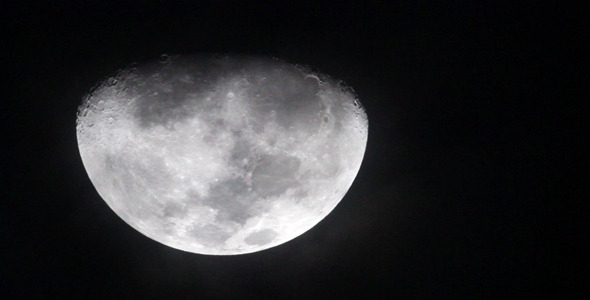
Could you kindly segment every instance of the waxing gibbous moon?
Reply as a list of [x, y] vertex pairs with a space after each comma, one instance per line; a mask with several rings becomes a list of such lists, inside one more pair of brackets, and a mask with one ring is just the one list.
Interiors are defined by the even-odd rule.
[[282, 244], [306, 232], [328, 215], [346, 194], [359, 170], [367, 143], [368, 123], [363, 107], [351, 89], [325, 75], [275, 59], [247, 57], [197, 56], [170, 56], [157, 61], [127, 68], [101, 83], [84, 99], [78, 111], [77, 126], [77, 139], [82, 161], [92, 183], [109, 207], [128, 224], [149, 238], [171, 247], [190, 252], [214, 255], [231, 255], [255, 252]]

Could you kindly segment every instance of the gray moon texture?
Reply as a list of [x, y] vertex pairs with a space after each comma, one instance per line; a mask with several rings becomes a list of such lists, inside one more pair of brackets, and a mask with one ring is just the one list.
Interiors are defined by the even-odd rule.
[[173, 56], [127, 68], [102, 82], [87, 95], [79, 108], [76, 126], [78, 146], [85, 169], [96, 190], [112, 210], [128, 224], [144, 235], [167, 246], [194, 253], [214, 255], [231, 255], [255, 252], [282, 244], [306, 232], [327, 216], [347, 193], [359, 171], [366, 147], [368, 132], [368, 119], [356, 95], [342, 83], [304, 67], [289, 64], [277, 59], [237, 56], [213, 56]]

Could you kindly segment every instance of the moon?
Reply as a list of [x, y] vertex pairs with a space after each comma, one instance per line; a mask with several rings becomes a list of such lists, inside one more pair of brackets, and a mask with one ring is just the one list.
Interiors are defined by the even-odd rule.
[[350, 188], [360, 168], [367, 142], [368, 124], [366, 113], [352, 89], [326, 75], [276, 59], [256, 57], [203, 55], [199, 56], [163, 56], [161, 60], [125, 68], [96, 86], [83, 100], [79, 108], [76, 122], [77, 140], [83, 164], [94, 187], [111, 209], [130, 226], [151, 239], [174, 248], [195, 253], [213, 255], [232, 255], [256, 252], [283, 244], [311, 229], [333, 210]]

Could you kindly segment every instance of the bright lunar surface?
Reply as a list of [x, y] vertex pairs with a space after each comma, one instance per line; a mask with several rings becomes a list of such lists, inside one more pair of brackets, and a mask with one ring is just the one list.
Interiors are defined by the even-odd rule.
[[246, 57], [198, 56], [191, 57], [171, 56], [158, 61], [128, 68], [101, 83], [85, 98], [78, 112], [77, 125], [77, 140], [83, 163], [91, 181], [102, 198], [128, 224], [146, 236], [171, 247], [200, 254], [229, 255], [255, 252], [285, 243], [312, 228], [334, 209], [350, 187], [359, 170], [367, 143], [368, 125], [366, 114], [351, 89], [325, 75], [275, 59]]

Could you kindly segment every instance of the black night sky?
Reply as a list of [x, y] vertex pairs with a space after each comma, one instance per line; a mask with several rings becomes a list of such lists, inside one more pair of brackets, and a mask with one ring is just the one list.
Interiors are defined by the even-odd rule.
[[[17, 1], [1, 4], [3, 85], [1, 178], [3, 199], [0, 203], [1, 261], [0, 299], [431, 299], [532, 298], [548, 294], [555, 286], [562, 297], [577, 290], [575, 270], [581, 267], [556, 254], [581, 242], [572, 235], [585, 210], [574, 201], [587, 198], [588, 175], [574, 176], [575, 170], [589, 165], [574, 153], [583, 146], [581, 115], [589, 111], [588, 101], [575, 89], [588, 75], [575, 51], [588, 36], [579, 29], [582, 9], [532, 1], [497, 3], [418, 1], [393, 4], [388, 1], [294, 1], [258, 2], [218, 1], [179, 2]], [[334, 211], [309, 232], [281, 246], [253, 254], [221, 257], [187, 253], [156, 243], [125, 224], [97, 194], [82, 165], [75, 138], [76, 109], [82, 98], [98, 81], [133, 62], [158, 58], [162, 54], [190, 54], [201, 52], [251, 54], [278, 57], [292, 63], [307, 65], [353, 86], [369, 116], [369, 139], [363, 165], [351, 189]], [[547, 243], [555, 235], [564, 239], [558, 243]], [[557, 201], [561, 208], [550, 207]], [[568, 218], [556, 216], [568, 212]]]

